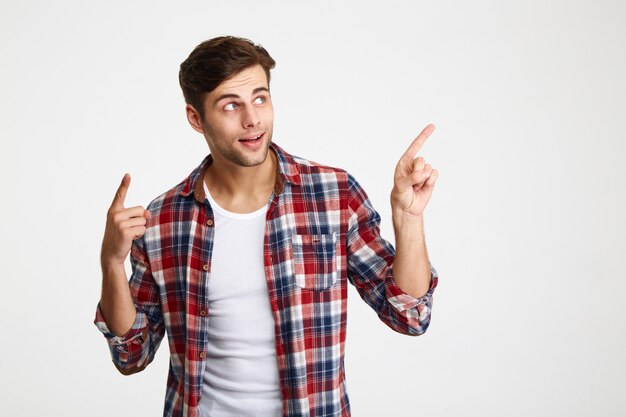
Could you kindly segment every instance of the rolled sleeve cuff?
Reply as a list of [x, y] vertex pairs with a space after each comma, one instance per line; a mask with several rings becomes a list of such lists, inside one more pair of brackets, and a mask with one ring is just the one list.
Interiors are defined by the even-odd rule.
[[389, 302], [394, 309], [403, 315], [412, 323], [416, 320], [420, 323], [426, 323], [429, 321], [433, 294], [438, 282], [438, 275], [431, 263], [430, 268], [430, 283], [429, 288], [425, 294], [418, 298], [409, 295], [399, 288], [393, 276], [393, 270], [391, 266], [388, 270], [386, 277], [386, 295]]
[[122, 348], [122, 350], [130, 344], [136, 344], [141, 345], [145, 341], [149, 323], [145, 314], [135, 304], [136, 313], [136, 317], [134, 322], [130, 329], [122, 336], [118, 336], [111, 332], [108, 327], [102, 313], [100, 303], [98, 303], [94, 323], [107, 339], [109, 344], [112, 346], [116, 346], [118, 351]]

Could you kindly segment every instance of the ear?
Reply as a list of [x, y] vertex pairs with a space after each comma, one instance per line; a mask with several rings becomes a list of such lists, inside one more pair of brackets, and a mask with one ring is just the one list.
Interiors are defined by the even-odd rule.
[[189, 123], [193, 129], [202, 134], [204, 134], [204, 129], [202, 125], [201, 117], [198, 111], [191, 105], [187, 104], [185, 108], [187, 118]]

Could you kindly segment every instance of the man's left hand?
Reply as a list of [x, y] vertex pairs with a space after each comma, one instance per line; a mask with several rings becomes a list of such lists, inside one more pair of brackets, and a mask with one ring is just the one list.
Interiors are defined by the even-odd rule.
[[432, 168], [431, 164], [426, 164], [424, 158], [420, 157], [414, 158], [426, 140], [435, 129], [434, 124], [428, 124], [414, 140], [400, 159], [395, 169], [394, 178], [394, 186], [392, 190], [390, 199], [392, 208], [394, 215], [402, 214], [418, 218], [423, 215], [424, 210], [432, 194], [438, 175], [438, 171]]

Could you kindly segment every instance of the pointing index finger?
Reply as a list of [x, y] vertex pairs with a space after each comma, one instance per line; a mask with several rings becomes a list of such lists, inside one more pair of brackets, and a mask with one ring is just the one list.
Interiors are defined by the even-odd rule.
[[129, 187], [130, 181], [130, 175], [126, 172], [123, 178], [120, 185], [117, 190], [112, 203], [111, 208], [116, 209], [123, 209], [127, 191]]
[[416, 154], [421, 148], [423, 144], [435, 129], [435, 125], [431, 123], [426, 126], [414, 140], [409, 146], [407, 150], [402, 157], [405, 159], [412, 160]]

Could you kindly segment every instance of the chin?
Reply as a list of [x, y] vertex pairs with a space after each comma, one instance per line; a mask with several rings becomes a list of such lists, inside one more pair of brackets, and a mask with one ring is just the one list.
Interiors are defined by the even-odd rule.
[[252, 158], [248, 155], [240, 154], [236, 161], [234, 161], [237, 165], [249, 167], [257, 166], [262, 164], [268, 159], [269, 146], [267, 146], [263, 149], [259, 149], [257, 154]]

